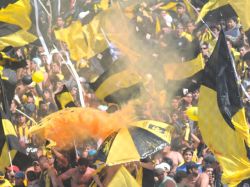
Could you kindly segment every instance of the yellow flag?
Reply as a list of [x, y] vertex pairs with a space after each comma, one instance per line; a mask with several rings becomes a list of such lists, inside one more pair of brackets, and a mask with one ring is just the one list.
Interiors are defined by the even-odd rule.
[[108, 187], [119, 187], [117, 186], [122, 187], [139, 187], [139, 185], [133, 177], [128, 171], [125, 167], [121, 166], [121, 167], [114, 176], [110, 183], [109, 182]]
[[37, 38], [37, 37], [28, 32], [24, 30], [19, 30], [18, 32], [12, 33], [8, 35], [2, 36], [0, 38], [0, 50], [4, 49], [6, 47], [11, 46], [16, 47], [20, 47], [28, 44], [35, 41]]
[[101, 27], [103, 23], [103, 17], [105, 12], [102, 12], [100, 13], [94, 17], [94, 19], [88, 24], [83, 26], [82, 29], [87, 39], [88, 47], [87, 54], [87, 58], [89, 59], [93, 57], [97, 54], [103, 52], [108, 46], [107, 42], [105, 39], [103, 34], [101, 30]]
[[17, 25], [22, 28], [22, 29], [27, 30], [31, 27], [31, 22], [30, 17], [31, 9], [30, 0], [19, 0], [14, 3], [10, 3], [7, 7], [0, 9], [0, 18], [1, 22]]
[[176, 63], [168, 63], [164, 65], [165, 75], [167, 80], [180, 80], [185, 79], [194, 75], [198, 72], [204, 68], [204, 61], [201, 53], [196, 58], [186, 62], [180, 63], [182, 62]]
[[87, 53], [88, 49], [87, 44], [84, 37], [82, 30], [82, 26], [80, 21], [75, 21], [77, 22], [72, 23], [69, 27], [55, 31], [55, 35], [57, 39], [66, 43], [68, 48], [70, 52], [70, 56], [72, 60], [78, 61], [82, 58], [87, 57]]

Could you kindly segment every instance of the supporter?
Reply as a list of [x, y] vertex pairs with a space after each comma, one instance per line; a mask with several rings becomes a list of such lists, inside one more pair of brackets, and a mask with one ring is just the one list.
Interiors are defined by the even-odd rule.
[[24, 172], [20, 171], [16, 173], [15, 174], [15, 183], [14, 187], [23, 187], [27, 186], [25, 185], [25, 181], [23, 180], [25, 180], [25, 176]]
[[1, 171], [0, 173], [0, 187], [12, 187], [11, 183], [6, 179], [5, 178], [3, 173]]
[[177, 187], [176, 183], [172, 178], [168, 176], [168, 174], [170, 170], [170, 166], [168, 164], [164, 163], [158, 165], [156, 165], [154, 171], [155, 174], [157, 178], [157, 180], [154, 186], [157, 187], [166, 187], [164, 186], [173, 187]]
[[45, 156], [40, 156], [39, 159], [39, 164], [41, 168], [41, 172], [42, 170], [39, 180], [39, 184], [40, 186], [51, 187], [57, 187], [58, 185], [57, 171], [56, 171], [54, 167], [50, 165], [49, 159]]
[[72, 187], [80, 185], [84, 186], [88, 186], [90, 183], [94, 174], [95, 170], [89, 167], [89, 163], [87, 159], [85, 158], [80, 158], [77, 163], [77, 167], [76, 168], [72, 168], [68, 170], [59, 176], [59, 179], [61, 182], [70, 178], [71, 178], [71, 185]]
[[187, 162], [186, 168], [188, 176], [188, 184], [192, 186], [206, 187], [209, 186], [209, 175], [208, 177], [207, 173], [202, 173], [200, 174], [198, 169], [199, 165], [193, 162], [189, 162], [188, 164]]

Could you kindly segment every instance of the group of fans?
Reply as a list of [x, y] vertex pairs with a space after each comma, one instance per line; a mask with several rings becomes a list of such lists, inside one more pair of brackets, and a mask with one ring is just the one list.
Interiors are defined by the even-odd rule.
[[[50, 114], [59, 110], [54, 99], [55, 93], [60, 92], [65, 84], [74, 99], [75, 105], [81, 107], [79, 94], [83, 94], [86, 106], [111, 113], [122, 107], [114, 103], [108, 103], [98, 100], [88, 83], [92, 79], [105, 71], [104, 63], [105, 59], [101, 59], [98, 55], [89, 60], [83, 59], [79, 62], [72, 61], [80, 77], [80, 83], [85, 93], [79, 92], [78, 85], [67, 66], [68, 56], [67, 46], [62, 42], [55, 39], [53, 31], [66, 27], [69, 15], [74, 16], [88, 10], [96, 12], [94, 0], [86, 1], [71, 1], [71, 5], [60, 12], [70, 9], [71, 14], [65, 14], [57, 15], [52, 28], [45, 30], [44, 37], [47, 43], [54, 42], [56, 48], [50, 47], [50, 59], [42, 45], [31, 44], [15, 51], [21, 55], [25, 56], [27, 67], [17, 69], [17, 82], [14, 98], [10, 104], [11, 120], [15, 128], [21, 146], [27, 150], [34, 160], [28, 168], [19, 168], [14, 165], [6, 165], [5, 170], [0, 172], [0, 186], [6, 187], [11, 186], [21, 187], [26, 186], [35, 187], [63, 186], [68, 187], [96, 185], [102, 187], [108, 185], [121, 165], [109, 166], [102, 168], [95, 164], [95, 158], [100, 142], [91, 138], [76, 146], [76, 149], [68, 150], [58, 150], [55, 142], [51, 141], [45, 145], [38, 145], [35, 136], [29, 135], [29, 129], [35, 125], [35, 121], [39, 121]], [[142, 187], [176, 187], [215, 187], [224, 186], [221, 182], [222, 171], [214, 156], [203, 141], [196, 122], [189, 119], [185, 112], [188, 107], [197, 106], [199, 98], [199, 89], [191, 90], [185, 88], [169, 97], [170, 91], [166, 87], [158, 86], [155, 77], [155, 73], [148, 72], [143, 78], [147, 79], [144, 90], [147, 96], [143, 101], [143, 105], [136, 105], [136, 114], [138, 119], [143, 119], [161, 121], [169, 124], [174, 127], [171, 144], [148, 158], [137, 162], [122, 164], [136, 179], [140, 169], [143, 168]], [[237, 17], [228, 17], [227, 19], [215, 20], [198, 27], [195, 20], [205, 2], [199, 1], [189, 1], [195, 6], [191, 6], [185, 1], [175, 2], [174, 7], [166, 8], [173, 1], [164, 0], [160, 1], [138, 3], [133, 8], [133, 15], [130, 21], [134, 27], [136, 36], [147, 45], [152, 47], [152, 54], [155, 58], [156, 64], [158, 57], [157, 52], [166, 50], [166, 53], [171, 53], [178, 57], [180, 63], [194, 59], [193, 53], [197, 54], [201, 53], [205, 62], [209, 59], [214, 47], [220, 31], [224, 29], [227, 39], [228, 47], [232, 54], [238, 75], [246, 91], [242, 96], [246, 111], [246, 116], [250, 118], [250, 99], [245, 95], [250, 94], [250, 53], [248, 40]], [[35, 71], [43, 72], [43, 81], [39, 83], [30, 83], [29, 79]], [[45, 12], [41, 13], [41, 19], [47, 19]], [[114, 57], [113, 48], [108, 51], [110, 56]], [[125, 2], [121, 1], [121, 8]], [[186, 71], [180, 69], [179, 73]], [[41, 1], [47, 6], [46, 1]], [[61, 1], [62, 5], [67, 2]], [[163, 63], [158, 66], [163, 67]], [[250, 183], [245, 182], [245, 186]]]

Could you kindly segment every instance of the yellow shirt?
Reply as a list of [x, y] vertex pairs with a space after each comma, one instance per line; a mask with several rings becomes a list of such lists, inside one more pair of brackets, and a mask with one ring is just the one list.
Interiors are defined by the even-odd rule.
[[11, 183], [7, 180], [5, 179], [4, 178], [4, 183], [0, 184], [0, 187], [12, 187]]

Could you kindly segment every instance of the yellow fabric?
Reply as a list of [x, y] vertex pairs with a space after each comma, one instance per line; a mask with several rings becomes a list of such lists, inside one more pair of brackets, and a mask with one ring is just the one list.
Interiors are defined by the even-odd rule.
[[[8, 149], [8, 147], [7, 143], [5, 143], [2, 150], [0, 157], [0, 171], [4, 171], [6, 166], [7, 168], [10, 164]], [[14, 158], [17, 151], [15, 150], [11, 150], [10, 153], [12, 159]]]
[[167, 3], [167, 4], [160, 7], [161, 10], [175, 10], [176, 12], [176, 7], [177, 3], [175, 2], [171, 2]]
[[161, 26], [160, 22], [159, 17], [156, 17], [156, 21], [155, 32], [157, 35], [161, 30]]
[[71, 59], [77, 61], [78, 61], [82, 58], [86, 57], [87, 55], [87, 50], [88, 50], [86, 41], [85, 40], [82, 30], [82, 26], [80, 21], [77, 21], [73, 23], [68, 27], [63, 29], [57, 30], [55, 32], [56, 39], [57, 39], [66, 43], [68, 48], [70, 52]]
[[220, 7], [225, 5], [230, 4], [237, 14], [240, 19], [242, 25], [245, 31], [249, 30], [250, 28], [250, 19], [249, 21], [250, 14], [249, 9], [250, 5], [250, 1], [246, 0], [242, 0], [238, 1], [234, 0], [210, 0], [209, 2], [205, 4], [200, 13], [198, 17], [197, 22], [198, 22], [203, 18], [204, 18], [206, 14], [210, 11], [214, 10]]
[[204, 68], [204, 61], [201, 53], [196, 58], [186, 62], [180, 63], [168, 63], [164, 65], [164, 67], [166, 79], [171, 80], [180, 80], [185, 79], [192, 76]]
[[123, 88], [127, 88], [140, 82], [141, 82], [141, 78], [140, 77], [137, 73], [130, 70], [124, 70], [124, 71], [117, 73], [111, 76], [102, 83], [95, 92], [96, 95], [98, 99], [104, 100], [105, 97], [110, 95], [115, 92]]
[[125, 167], [121, 166], [120, 168], [114, 176], [110, 183], [109, 182], [108, 187], [119, 187], [117, 186], [122, 187], [139, 187], [139, 185], [133, 177], [128, 171]]
[[4, 182], [5, 183], [0, 184], [0, 187], [12, 187], [12, 185], [6, 178]]
[[141, 120], [143, 121], [138, 121], [132, 124], [133, 125], [144, 129], [156, 135], [170, 144], [171, 142], [171, 135], [174, 129], [171, 125], [157, 121], [149, 120]]
[[70, 102], [74, 102], [74, 100], [70, 92], [64, 92], [56, 96], [61, 105], [62, 109], [64, 109], [66, 105], [70, 103]]
[[223, 171], [222, 182], [234, 186], [243, 180], [249, 178], [250, 174], [250, 163], [248, 159], [245, 145], [244, 141], [249, 142], [249, 129], [247, 126], [244, 115], [244, 109], [240, 110], [233, 118], [232, 121], [234, 125], [236, 130], [231, 129], [224, 119], [219, 109], [217, 102], [217, 96], [215, 91], [204, 86], [201, 86], [200, 93], [198, 118], [199, 120], [198, 124], [204, 141], [209, 148], [215, 155], [221, 166]]
[[103, 23], [103, 17], [105, 13], [106, 12], [102, 12], [93, 18], [93, 20], [88, 24], [83, 26], [82, 29], [86, 37], [88, 45], [87, 56], [88, 60], [89, 59], [93, 57], [97, 54], [103, 52], [108, 46], [107, 42], [104, 37], [102, 32], [101, 31], [101, 27]]
[[193, 7], [191, 6], [189, 2], [191, 0], [183, 0], [183, 2], [186, 6], [187, 11], [190, 16], [194, 21], [197, 16], [197, 13], [195, 12]]
[[191, 131], [189, 123], [185, 123], [186, 127], [185, 130], [184, 139], [185, 141], [189, 141], [190, 133]]
[[7, 135], [12, 135], [16, 136], [16, 133], [12, 123], [8, 120], [6, 119], [2, 119], [3, 129], [4, 129], [4, 133], [7, 137]]
[[182, 32], [181, 36], [186, 38], [189, 42], [192, 42], [193, 40], [193, 36], [192, 35], [185, 32]]
[[129, 132], [127, 128], [124, 128], [120, 130], [116, 136], [114, 142], [113, 140], [112, 146], [107, 143], [107, 147], [106, 150], [108, 150], [109, 148], [109, 146], [111, 146], [108, 155], [106, 162], [107, 165], [111, 165], [128, 162], [133, 161], [138, 161], [140, 160], [140, 156]]
[[17, 129], [17, 133], [19, 137], [20, 139], [20, 137], [24, 137], [28, 139], [29, 135], [29, 128], [26, 124], [24, 128], [21, 126], [20, 125]]
[[6, 7], [2, 9], [0, 9], [0, 18], [1, 22], [3, 22], [20, 26], [22, 29], [27, 30], [31, 27], [31, 22], [30, 17], [31, 9], [30, 0], [18, 0], [18, 1], [12, 4], [10, 4]]
[[143, 168], [141, 167], [139, 167], [136, 177], [136, 180], [140, 187], [141, 185], [142, 187], [143, 175]]
[[20, 30], [12, 34], [1, 37], [0, 38], [0, 50], [1, 50], [8, 46], [19, 47], [23, 46], [35, 41], [38, 38], [36, 37], [30, 33], [24, 30]]
[[105, 10], [109, 8], [109, 1], [111, 0], [101, 0], [99, 4], [98, 2], [98, 6], [103, 10]]

